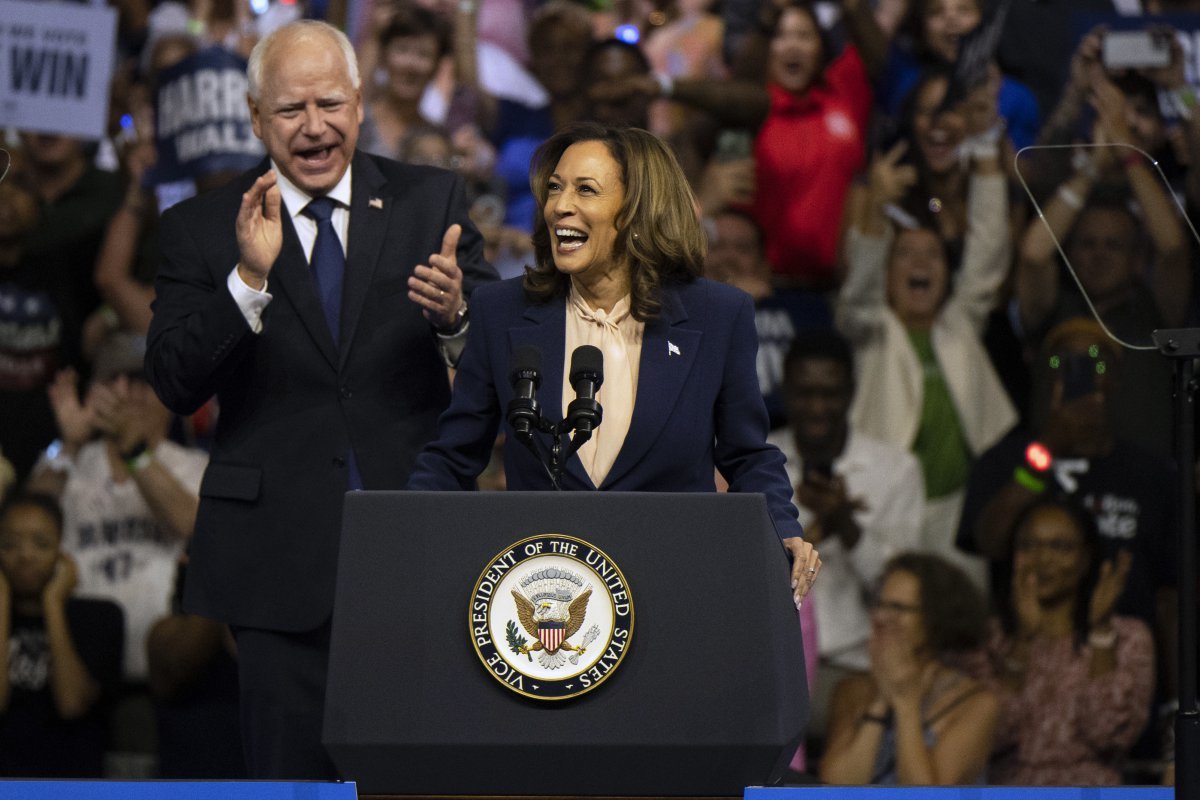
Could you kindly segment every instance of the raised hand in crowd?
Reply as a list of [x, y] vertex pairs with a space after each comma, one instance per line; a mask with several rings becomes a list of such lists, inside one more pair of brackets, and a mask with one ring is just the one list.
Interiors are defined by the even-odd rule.
[[97, 429], [122, 452], [128, 451], [141, 442], [150, 441], [157, 438], [157, 426], [153, 419], [144, 414], [132, 398], [130, 382], [124, 375], [108, 383], [97, 383], [89, 393], [88, 401]]
[[[1038, 137], [1037, 144], [1042, 145], [1069, 143], [1074, 135], [1076, 124], [1087, 100], [1095, 72], [1104, 70], [1101, 58], [1106, 26], [1098, 26], [1091, 29], [1081, 40], [1071, 57], [1068, 81], [1056, 107], [1047, 119]], [[1023, 173], [1027, 167], [1022, 163]]]
[[748, 206], [754, 199], [756, 188], [756, 169], [754, 159], [749, 157], [731, 160], [712, 159], [706, 166], [702, 176], [697, 199], [705, 216], [712, 216], [727, 208], [735, 206]]
[[91, 351], [115, 328], [144, 333], [148, 330], [151, 317], [151, 305], [154, 295], [152, 286], [134, 278], [134, 269], [147, 221], [156, 214], [155, 195], [144, 184], [147, 172], [157, 161], [155, 142], [153, 108], [143, 92], [132, 92], [130, 98], [130, 112], [133, 119], [133, 135], [119, 155], [126, 181], [126, 191], [122, 204], [109, 222], [96, 264], [94, 275], [95, 285], [108, 309], [89, 320], [91, 330], [85, 329], [85, 337], [91, 339], [91, 349], [85, 343], [85, 351]]
[[884, 153], [876, 153], [869, 168], [866, 194], [858, 192], [851, 196], [850, 221], [867, 235], [882, 236], [887, 228], [886, 208], [899, 202], [918, 181], [917, 167], [902, 161], [909, 148], [908, 140], [901, 140]]
[[1098, 143], [1126, 144], [1130, 142], [1132, 138], [1128, 122], [1127, 98], [1103, 69], [1093, 69], [1088, 98], [1089, 104], [1096, 112], [1098, 133], [1094, 134]]
[[1092, 630], [1106, 630], [1110, 627], [1117, 602], [1124, 591], [1127, 584], [1133, 561], [1132, 554], [1127, 550], [1120, 550], [1115, 559], [1107, 559], [1101, 563], [1097, 582], [1091, 594], [1089, 605], [1089, 622]]
[[936, 662], [919, 660], [912, 640], [897, 632], [881, 629], [874, 632], [868, 644], [871, 661], [870, 673], [878, 689], [879, 699], [875, 707], [882, 713], [899, 706], [916, 707], [929, 687], [936, 668]]
[[79, 381], [77, 372], [71, 367], [59, 372], [51, 384], [46, 388], [54, 413], [61, 441], [65, 452], [72, 456], [91, 439], [96, 431], [95, 417], [92, 408], [81, 400], [79, 392]]
[[1148, 67], [1135, 70], [1162, 89], [1170, 91], [1179, 89], [1186, 85], [1185, 56], [1182, 46], [1173, 28], [1169, 26], [1153, 25], [1146, 28], [1151, 34], [1163, 37], [1168, 43], [1170, 58], [1166, 65], [1159, 67]]
[[873, 199], [878, 203], [883, 204], [897, 202], [916, 182], [918, 177], [916, 167], [911, 164], [901, 162], [909, 148], [908, 140], [901, 140], [885, 153], [877, 155], [871, 165], [869, 172], [869, 185]]
[[795, 488], [796, 502], [814, 512], [815, 520], [806, 527], [806, 538], [815, 545], [830, 536], [840, 537], [843, 546], [848, 550], [856, 546], [863, 532], [854, 516], [856, 512], [868, 510], [864, 498], [850, 496], [843, 476], [832, 474], [827, 476], [808, 469], [803, 480]]

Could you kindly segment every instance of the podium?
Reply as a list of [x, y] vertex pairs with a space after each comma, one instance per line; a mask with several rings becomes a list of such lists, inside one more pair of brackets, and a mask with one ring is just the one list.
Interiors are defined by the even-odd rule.
[[[347, 495], [334, 611], [323, 741], [343, 776], [366, 794], [475, 795], [734, 796], [748, 785], [770, 784], [786, 767], [807, 722], [807, 694], [799, 622], [790, 594], [789, 565], [760, 495], [546, 492], [510, 493], [358, 492]], [[541, 533], [577, 537], [603, 551], [622, 572], [632, 601], [634, 625], [623, 658], [599, 686], [579, 696], [553, 701], [524, 697], [501, 684], [476, 652], [470, 615], [474, 589], [498, 553]]]

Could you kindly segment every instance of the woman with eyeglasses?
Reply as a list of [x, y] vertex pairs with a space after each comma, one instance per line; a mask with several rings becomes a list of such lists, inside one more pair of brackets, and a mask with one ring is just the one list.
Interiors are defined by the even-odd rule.
[[957, 657], [980, 647], [985, 637], [986, 612], [983, 598], [964, 572], [936, 555], [906, 552], [893, 558], [885, 568], [871, 606], [870, 672], [845, 679], [836, 687], [831, 707], [829, 740], [818, 773], [824, 783], [855, 784], [957, 785], [982, 782], [999, 708], [997, 695], [956, 666]]
[[1001, 712], [990, 776], [991, 782], [1014, 785], [1120, 785], [1120, 761], [1147, 723], [1154, 684], [1154, 651], [1150, 631], [1142, 621], [1113, 614], [1115, 605], [1125, 587], [1132, 561], [1129, 551], [1121, 551], [1114, 559], [1102, 560], [1097, 525], [1091, 513], [1068, 498], [1046, 497], [1029, 506], [1014, 524], [1012, 581], [1000, 605], [1000, 628], [989, 645], [989, 665], [1001, 698]]

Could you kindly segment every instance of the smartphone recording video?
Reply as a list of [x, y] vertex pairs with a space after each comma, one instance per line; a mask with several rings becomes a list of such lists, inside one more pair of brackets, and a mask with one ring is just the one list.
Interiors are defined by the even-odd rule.
[[1139, 31], [1110, 31], [1104, 34], [1102, 48], [1102, 58], [1104, 66], [1108, 69], [1134, 69], [1164, 67], [1170, 65], [1171, 55], [1169, 32], [1141, 30]]
[[1086, 354], [1075, 354], [1065, 358], [1063, 362], [1063, 400], [1073, 400], [1092, 394], [1096, 389], [1096, 361]]

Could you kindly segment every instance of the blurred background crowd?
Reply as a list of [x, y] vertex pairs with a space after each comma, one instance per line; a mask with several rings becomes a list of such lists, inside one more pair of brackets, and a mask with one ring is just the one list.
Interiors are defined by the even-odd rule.
[[[245, 107], [245, 58], [260, 34], [299, 16], [323, 18], [347, 30], [359, 53], [365, 110], [360, 149], [461, 172], [491, 261], [504, 278], [522, 273], [537, 213], [528, 178], [531, 153], [560, 126], [583, 119], [648, 128], [671, 144], [692, 185], [709, 238], [708, 276], [744, 289], [757, 303], [759, 381], [807, 529], [825, 569], [803, 609], [814, 722], [792, 764], [792, 780], [843, 783], [1090, 785], [1171, 781], [1177, 637], [1176, 508], [1170, 362], [1149, 348], [1151, 330], [1196, 325], [1196, 238], [1186, 213], [1200, 206], [1200, 2], [1189, 0], [260, 0], [111, 0], [120, 15], [107, 136], [97, 142], [19, 129], [2, 132], [12, 166], [0, 186], [0, 596], [0, 776], [235, 777], [244, 774], [238, 739], [235, 647], [226, 629], [177, 608], [217, 404], [181, 420], [162, 407], [141, 376], [159, 249], [157, 217], [169, 204], [222, 183], [263, 158]], [[499, 459], [480, 488], [504, 489]]]

